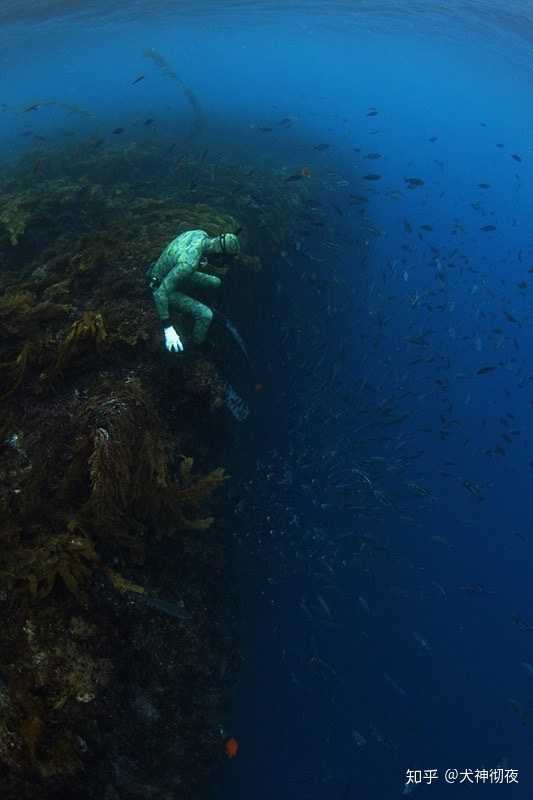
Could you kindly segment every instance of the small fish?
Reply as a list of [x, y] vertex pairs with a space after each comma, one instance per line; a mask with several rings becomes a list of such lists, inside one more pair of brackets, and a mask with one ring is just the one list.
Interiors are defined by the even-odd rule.
[[358, 596], [358, 600], [359, 604], [361, 607], [365, 612], [365, 613], [370, 614], [370, 609], [368, 603], [364, 597], [362, 596]]
[[382, 158], [382, 156], [380, 153], [373, 152], [369, 153], [365, 156], [365, 159], [370, 160], [376, 160]]
[[132, 85], [134, 85], [138, 83], [143, 80], [145, 76], [144, 75], [140, 75], [139, 77], [134, 80], [131, 84]]
[[514, 160], [518, 162], [522, 162], [522, 157], [517, 154], [512, 154], [512, 156], [511, 156]]
[[425, 638], [419, 633], [417, 631], [413, 631], [413, 636], [422, 649], [426, 651], [427, 652], [431, 652], [431, 648], [429, 644]]
[[486, 189], [490, 188], [490, 184], [486, 183], [479, 183], [478, 186], [479, 188]]
[[469, 594], [474, 595], [495, 595], [497, 592], [486, 590], [484, 586], [480, 584], [471, 584], [469, 585], [465, 585], [458, 587], [463, 591]]
[[359, 195], [354, 194], [350, 194], [349, 196], [351, 204], [356, 205], [367, 203], [369, 200], [367, 197]]
[[372, 117], [378, 115], [379, 112], [375, 109], [373, 109], [366, 113], [367, 118], [368, 117]]
[[143, 123], [143, 125], [147, 126], [153, 124], [154, 120], [153, 118], [147, 118]]
[[483, 500], [482, 489], [480, 485], [472, 481], [468, 480], [464, 480], [462, 485], [471, 495], [475, 497], [479, 500]]
[[313, 150], [314, 149], [320, 152], [323, 151], [324, 151], [330, 147], [330, 144], [328, 143], [319, 143], [318, 145], [314, 146]]
[[444, 598], [447, 598], [447, 594], [446, 591], [442, 585], [435, 581], [432, 581], [432, 585], [437, 589]]
[[39, 109], [39, 104], [33, 104], [24, 109], [24, 113], [25, 112], [35, 111]]
[[533, 627], [527, 622], [517, 615], [513, 615], [512, 618], [513, 623], [522, 631], [527, 632], [533, 632]]
[[369, 726], [372, 734], [376, 741], [381, 744], [385, 743], [385, 739], [384, 737], [376, 726], [371, 722], [370, 722]]
[[388, 673], [384, 672], [383, 674], [386, 682], [393, 688], [395, 692], [401, 696], [406, 697], [407, 693], [401, 686], [394, 681], [394, 680]]
[[486, 367], [482, 367], [477, 370], [476, 374], [481, 375], [487, 374], [493, 371], [498, 368], [495, 366], [484, 366]]
[[376, 174], [372, 173], [364, 176], [363, 175], [363, 179], [369, 181], [376, 181], [381, 179], [383, 177], [379, 174]]
[[328, 605], [322, 595], [318, 594], [318, 601], [320, 605], [328, 617], [332, 617], [331, 611]]
[[306, 599], [305, 594], [300, 601], [299, 605], [302, 610], [310, 621], [313, 621], [313, 616], [306, 603]]
[[120, 133], [124, 132], [124, 128], [122, 127], [116, 127], [112, 132], [113, 135], [122, 134]]
[[438, 140], [438, 137], [436, 136], [432, 136], [434, 137], [431, 137], [428, 141], [432, 143], [433, 143]]
[[480, 227], [480, 230], [483, 231], [487, 232], [496, 230], [496, 226], [492, 224], [491, 224]]
[[413, 188], [418, 187], [424, 185], [424, 180], [414, 177], [410, 177], [412, 178], [404, 178], [404, 181], [408, 184], [409, 188]]
[[433, 227], [429, 224], [424, 224], [419, 227], [422, 229], [428, 231], [433, 231]]
[[517, 701], [513, 698], [509, 698], [509, 702], [513, 710], [519, 717], [523, 725], [525, 725], [527, 721], [527, 713]]
[[304, 177], [301, 172], [300, 173], [296, 173], [284, 179], [286, 183], [287, 182], [291, 182], [300, 180]]
[[273, 129], [271, 127], [265, 126], [261, 126], [263, 127], [258, 127], [258, 130], [261, 132], [272, 132]]
[[405, 341], [418, 346], [428, 347], [431, 345], [424, 336], [411, 336], [409, 337], [405, 337]]
[[352, 729], [352, 741], [354, 742], [355, 746], [359, 748], [363, 747], [368, 743], [365, 737], [355, 729]]
[[224, 745], [225, 752], [228, 758], [232, 759], [236, 757], [239, 748], [239, 744], [237, 740], [232, 736], [227, 739]]

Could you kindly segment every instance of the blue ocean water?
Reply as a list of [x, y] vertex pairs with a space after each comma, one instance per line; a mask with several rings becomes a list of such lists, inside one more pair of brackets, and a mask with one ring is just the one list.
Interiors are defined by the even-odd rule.
[[[308, 223], [272, 266], [273, 284], [257, 302], [256, 327], [243, 331], [263, 391], [242, 432], [242, 450], [234, 467], [234, 504], [228, 544], [240, 582], [243, 663], [226, 731], [239, 741], [239, 753], [216, 773], [210, 797], [365, 800], [408, 795], [407, 770], [421, 770], [422, 785], [412, 787], [414, 797], [533, 797], [531, 754], [533, 683], [532, 535], [531, 528], [533, 362], [531, 357], [533, 92], [533, 8], [526, 2], [343, 2], [317, 3], [43, 2], [4, 1], [1, 9], [0, 140], [5, 160], [42, 145], [125, 128], [124, 140], [151, 136], [170, 143], [191, 129], [191, 105], [142, 53], [154, 47], [201, 102], [204, 121], [197, 144], [225, 157], [267, 169], [309, 170], [313, 197]], [[445, 770], [459, 770], [460, 789], [446, 783]], [[354, 485], [365, 498], [363, 506], [352, 500]]]

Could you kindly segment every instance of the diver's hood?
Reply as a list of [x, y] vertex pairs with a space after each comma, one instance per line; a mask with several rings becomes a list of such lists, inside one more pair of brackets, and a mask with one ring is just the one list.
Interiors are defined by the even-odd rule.
[[215, 253], [224, 254], [226, 253], [234, 255], [240, 252], [240, 245], [237, 235], [230, 233], [224, 233], [211, 239], [210, 247], [210, 251]]

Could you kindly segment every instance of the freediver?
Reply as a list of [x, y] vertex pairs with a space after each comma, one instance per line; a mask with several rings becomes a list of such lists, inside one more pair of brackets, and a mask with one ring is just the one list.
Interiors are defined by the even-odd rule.
[[[210, 288], [218, 289], [222, 283], [219, 277], [199, 271], [199, 267], [207, 266], [207, 254], [211, 253], [234, 256], [240, 252], [240, 244], [236, 234], [226, 232], [211, 238], [204, 230], [189, 230], [179, 235], [169, 243], [157, 260], [147, 269], [147, 278], [152, 291], [157, 313], [163, 327], [165, 347], [170, 352], [182, 352], [184, 348], [181, 338], [171, 322], [170, 313], [172, 307], [193, 318], [192, 343], [198, 346], [204, 342], [214, 317], [223, 324], [238, 345], [246, 360], [247, 366], [251, 368], [249, 357], [241, 336], [229, 320], [222, 314], [178, 289]], [[226, 382], [224, 403], [238, 421], [246, 420], [250, 412], [249, 408], [230, 383]]]
[[189, 230], [179, 235], [168, 244], [159, 257], [148, 269], [147, 276], [153, 295], [157, 313], [163, 327], [165, 346], [169, 352], [182, 352], [184, 347], [180, 336], [171, 322], [170, 314], [171, 306], [191, 317], [193, 321], [192, 340], [193, 344], [202, 344], [205, 340], [213, 318], [214, 313], [212, 309], [182, 291], [197, 288], [207, 288], [218, 289], [222, 283], [219, 277], [199, 271], [199, 267], [207, 267], [207, 255], [211, 253], [235, 255], [241, 251], [238, 237], [232, 233], [224, 233], [211, 237], [204, 230]]

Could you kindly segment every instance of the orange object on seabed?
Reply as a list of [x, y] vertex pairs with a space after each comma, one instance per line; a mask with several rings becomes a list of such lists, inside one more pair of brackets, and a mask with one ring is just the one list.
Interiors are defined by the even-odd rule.
[[237, 754], [239, 747], [239, 742], [233, 737], [231, 737], [225, 741], [225, 751], [228, 758], [234, 758]]
[[304, 166], [301, 170], [301, 174], [302, 176], [307, 178], [311, 177], [311, 173], [312, 175], [310, 168], [306, 166]]

